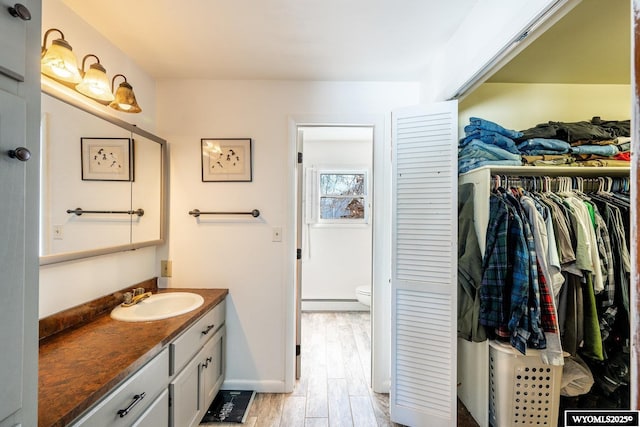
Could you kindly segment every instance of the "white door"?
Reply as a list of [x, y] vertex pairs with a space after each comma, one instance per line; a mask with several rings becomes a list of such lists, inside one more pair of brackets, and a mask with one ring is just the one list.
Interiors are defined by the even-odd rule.
[[392, 275], [391, 366], [390, 408], [392, 421], [410, 426], [456, 426], [457, 246], [457, 100], [426, 106], [399, 110], [392, 113], [393, 151]]

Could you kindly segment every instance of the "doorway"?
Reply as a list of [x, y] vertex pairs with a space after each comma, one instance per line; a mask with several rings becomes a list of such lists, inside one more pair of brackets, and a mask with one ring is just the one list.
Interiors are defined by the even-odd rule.
[[299, 126], [299, 152], [303, 153], [302, 162], [301, 263], [302, 278], [301, 285], [301, 311], [369, 311], [371, 298], [372, 266], [372, 205], [373, 129], [369, 126]]
[[[302, 312], [369, 312], [371, 307], [373, 252], [372, 200], [373, 184], [373, 126], [314, 125], [297, 127], [297, 139], [296, 144], [298, 153], [296, 234], [298, 251], [296, 273], [296, 379], [302, 377], [302, 347], [304, 329], [302, 319]], [[371, 322], [367, 316], [368, 336], [371, 337]], [[370, 378], [371, 365], [369, 361], [366, 376]], [[370, 339], [367, 345], [371, 348]]]
[[[287, 240], [291, 246], [291, 252], [299, 254], [295, 262], [290, 264], [287, 298], [289, 308], [286, 335], [290, 337], [287, 341], [287, 352], [285, 388], [292, 391], [296, 386], [296, 379], [300, 371], [301, 338], [300, 329], [302, 290], [298, 287], [302, 282], [301, 276], [303, 243], [302, 238], [302, 194], [304, 146], [304, 132], [300, 135], [299, 128], [310, 127], [363, 127], [372, 129], [373, 141], [373, 163], [369, 176], [369, 195], [371, 204], [372, 248], [370, 327], [371, 341], [371, 378], [370, 385], [375, 393], [388, 393], [390, 385], [390, 319], [391, 315], [390, 296], [390, 216], [391, 142], [390, 133], [385, 130], [390, 129], [390, 117], [385, 115], [357, 114], [334, 114], [330, 115], [298, 115], [289, 117], [289, 145], [292, 161], [297, 165], [290, 169], [290, 207], [291, 217], [290, 228], [293, 232]], [[353, 303], [356, 299], [355, 295], [349, 297]], [[300, 158], [298, 152], [302, 153]]]

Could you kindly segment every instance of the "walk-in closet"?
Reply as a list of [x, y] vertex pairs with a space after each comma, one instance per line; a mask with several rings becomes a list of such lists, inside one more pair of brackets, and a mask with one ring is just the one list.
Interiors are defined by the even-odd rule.
[[[480, 117], [512, 130], [520, 131], [551, 122], [578, 122], [600, 117], [604, 120], [625, 121], [631, 119], [630, 51], [630, 6], [628, 1], [616, 0], [607, 3], [606, 8], [599, 0], [584, 0], [504, 67], [459, 102], [459, 137], [464, 138], [464, 128], [472, 117]], [[528, 360], [510, 345], [509, 340], [500, 342], [458, 338], [457, 395], [481, 426], [541, 425], [555, 427], [563, 405], [588, 405], [587, 401], [579, 402], [580, 390], [573, 398], [566, 396], [560, 399], [557, 388], [561, 386], [563, 363], [549, 363], [549, 350], [527, 349]], [[473, 220], [482, 257], [487, 240], [491, 195], [500, 189], [519, 189], [529, 196], [543, 198], [549, 195], [574, 193], [593, 201], [597, 208], [605, 210], [607, 196], [624, 206], [630, 187], [630, 167], [561, 166], [495, 166], [487, 165], [459, 175], [459, 199], [468, 196], [462, 193], [472, 187]], [[600, 363], [587, 363], [589, 370], [606, 369], [622, 371], [629, 368], [628, 363], [619, 362], [618, 350], [628, 352], [629, 338], [628, 296], [616, 295], [614, 307], [617, 312], [609, 330], [611, 337], [600, 338], [605, 354], [599, 353]], [[591, 409], [629, 408], [628, 383], [623, 390], [612, 384], [610, 391], [621, 399], [593, 399]], [[565, 361], [576, 354], [584, 356], [586, 352], [583, 329], [579, 341], [570, 341], [563, 328], [561, 353]], [[598, 305], [596, 318], [587, 317], [599, 334], [605, 329], [606, 299], [601, 292], [595, 292], [594, 303]], [[627, 206], [624, 227], [625, 249], [629, 251], [629, 219]], [[626, 260], [615, 263], [613, 275], [625, 273]], [[586, 53], [602, 52], [601, 60], [584, 62]], [[615, 375], [593, 372], [594, 382]], [[575, 302], [577, 289], [567, 285], [568, 294]], [[580, 310], [580, 328], [584, 327], [585, 313]], [[635, 378], [636, 372], [626, 372], [626, 378]], [[606, 389], [606, 383], [594, 386]]]

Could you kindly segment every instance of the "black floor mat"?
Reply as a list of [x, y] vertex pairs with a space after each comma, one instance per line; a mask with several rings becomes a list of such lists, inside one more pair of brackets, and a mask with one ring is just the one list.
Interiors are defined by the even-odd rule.
[[213, 423], [217, 422], [238, 423], [244, 423], [250, 407], [255, 395], [255, 391], [220, 390], [201, 421], [201, 423]]

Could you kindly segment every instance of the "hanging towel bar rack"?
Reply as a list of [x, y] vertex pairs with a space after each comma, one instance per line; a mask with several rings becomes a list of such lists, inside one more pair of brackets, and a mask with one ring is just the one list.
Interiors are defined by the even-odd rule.
[[207, 212], [201, 211], [197, 209], [192, 210], [187, 213], [197, 218], [201, 215], [250, 215], [255, 218], [261, 215], [259, 209], [254, 209], [249, 212]]
[[118, 211], [96, 210], [84, 210], [81, 208], [74, 209], [69, 209], [65, 211], [69, 214], [74, 214], [78, 216], [85, 214], [123, 214], [136, 215], [140, 217], [144, 215], [144, 210], [141, 208], [134, 210]]

